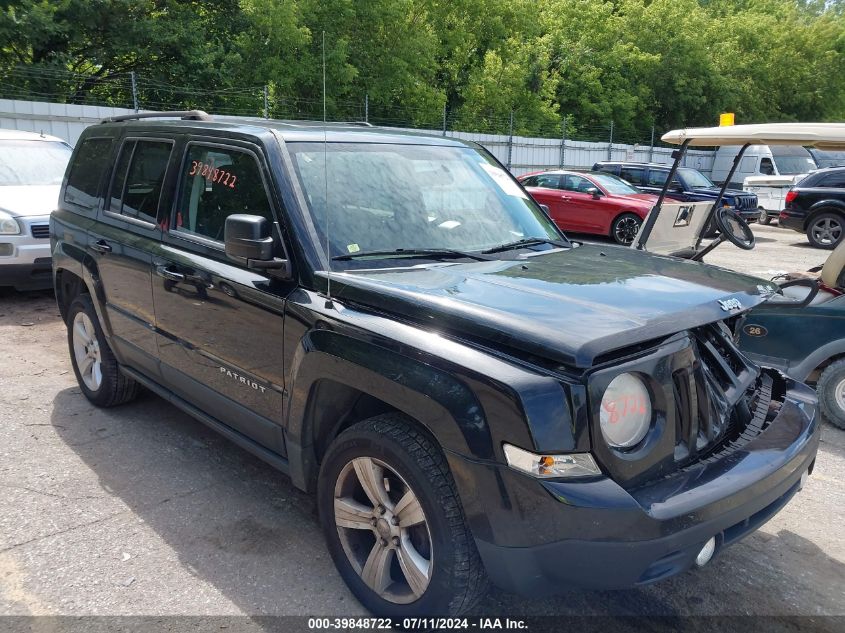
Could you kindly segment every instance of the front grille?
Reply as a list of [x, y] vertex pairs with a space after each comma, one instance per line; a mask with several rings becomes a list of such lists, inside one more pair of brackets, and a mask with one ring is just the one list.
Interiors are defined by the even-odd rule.
[[746, 431], [759, 433], [765, 420], [771, 398], [771, 379], [760, 375], [760, 370], [743, 356], [733, 343], [730, 331], [722, 322], [698, 328], [693, 331], [696, 350], [692, 364], [678, 369], [672, 374], [675, 405], [676, 438], [675, 461], [682, 465], [702, 459], [744, 435]]
[[39, 239], [44, 239], [49, 238], [49, 224], [46, 223], [42, 224], [32, 224], [30, 228], [33, 237]]
[[758, 208], [758, 201], [756, 196], [751, 196], [748, 195], [744, 196], [737, 196], [735, 200], [735, 206], [737, 210], [753, 210]]

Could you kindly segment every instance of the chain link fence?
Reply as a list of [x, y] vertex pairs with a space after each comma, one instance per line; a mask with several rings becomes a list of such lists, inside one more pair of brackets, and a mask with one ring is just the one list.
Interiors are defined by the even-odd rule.
[[[323, 98], [292, 97], [278, 93], [272, 85], [217, 89], [200, 89], [163, 83], [132, 72], [101, 76], [69, 72], [65, 70], [19, 66], [0, 73], [0, 126], [40, 131], [35, 124], [50, 123], [49, 131], [74, 143], [83, 128], [108, 116], [136, 111], [156, 111], [200, 109], [218, 116], [251, 117], [284, 120], [323, 120]], [[551, 168], [589, 168], [601, 160], [621, 160], [641, 162], [671, 162], [672, 148], [660, 144], [661, 131], [654, 128], [618, 130], [612, 120], [602, 125], [581, 125], [569, 115], [562, 115], [560, 124], [521, 120], [518, 111], [505, 116], [469, 116], [444, 108], [436, 112], [374, 102], [365, 94], [358, 99], [326, 99], [327, 120], [335, 122], [364, 122], [383, 127], [420, 130], [432, 134], [465, 139], [483, 145], [516, 175]], [[684, 163], [708, 173], [712, 165], [712, 151], [689, 151]]]

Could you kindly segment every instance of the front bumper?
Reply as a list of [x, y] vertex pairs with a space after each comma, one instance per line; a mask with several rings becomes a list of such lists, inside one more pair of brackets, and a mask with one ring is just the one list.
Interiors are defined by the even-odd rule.
[[598, 589], [622, 588], [651, 583], [690, 569], [698, 552], [711, 537], [716, 537], [717, 551], [754, 531], [780, 510], [799, 489], [802, 475], [813, 468], [819, 440], [815, 393], [805, 386], [790, 380], [784, 404], [768, 428], [741, 448], [717, 461], [696, 464], [648, 485], [628, 492], [606, 477], [582, 481], [539, 481], [504, 467], [482, 466], [449, 456], [480, 555], [493, 582], [509, 591], [535, 595], [555, 593], [574, 586]]
[[49, 216], [39, 217], [17, 218], [21, 228], [21, 233], [17, 235], [0, 235], [0, 286], [12, 286], [19, 289], [31, 289], [48, 288], [52, 286], [50, 241], [48, 236]]

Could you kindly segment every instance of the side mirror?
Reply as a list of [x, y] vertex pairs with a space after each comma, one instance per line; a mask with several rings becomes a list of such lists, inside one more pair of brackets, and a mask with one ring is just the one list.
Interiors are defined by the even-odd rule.
[[601, 197], [601, 192], [598, 188], [594, 187], [593, 187], [586, 189], [585, 192], [591, 195], [595, 199], [597, 199]]
[[288, 260], [273, 257], [274, 243], [272, 235], [272, 225], [267, 219], [260, 216], [244, 214], [234, 214], [227, 217], [225, 224], [224, 235], [225, 252], [227, 257], [250, 268], [261, 269], [284, 269], [289, 273], [289, 264]]

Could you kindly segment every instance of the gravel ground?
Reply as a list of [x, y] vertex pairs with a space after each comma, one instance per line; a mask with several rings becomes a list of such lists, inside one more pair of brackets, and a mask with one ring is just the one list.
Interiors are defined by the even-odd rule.
[[[0, 292], [0, 530], [0, 615], [352, 615], [365, 613], [337, 576], [319, 533], [313, 499], [293, 488], [286, 478], [153, 395], [146, 394], [130, 405], [108, 410], [95, 409], [82, 397], [69, 364], [65, 331], [50, 293]], [[654, 586], [618, 592], [569, 591], [555, 598], [532, 599], [491, 591], [478, 613], [495, 616], [562, 615], [805, 615], [845, 615], [845, 541], [842, 528], [845, 503], [845, 433], [826, 424], [814, 476], [790, 504], [761, 530], [724, 552], [708, 566]], [[766, 277], [778, 272], [820, 264], [827, 253], [807, 247], [804, 236], [774, 227], [758, 226], [758, 249], [747, 253], [726, 244], [708, 259], [713, 263]], [[826, 629], [840, 622], [821, 619]]]

